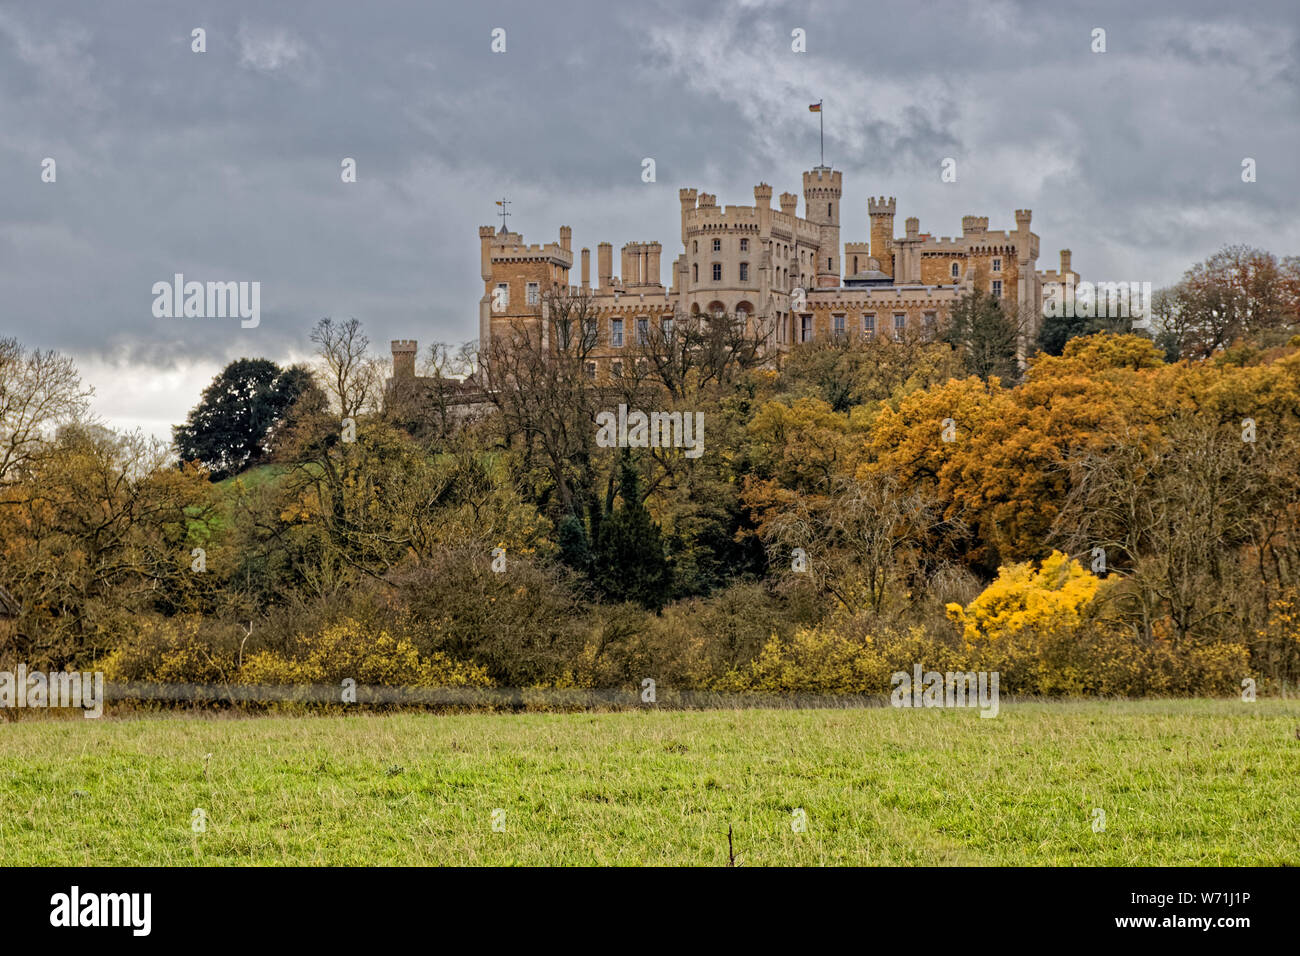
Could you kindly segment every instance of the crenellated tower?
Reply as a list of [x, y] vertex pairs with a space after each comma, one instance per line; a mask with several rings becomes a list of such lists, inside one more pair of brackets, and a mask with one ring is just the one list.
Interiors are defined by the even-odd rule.
[[803, 190], [807, 220], [818, 227], [820, 235], [815, 272], [816, 287], [838, 287], [840, 283], [840, 202], [842, 191], [842, 174], [827, 167], [816, 167], [811, 171], [803, 172]]

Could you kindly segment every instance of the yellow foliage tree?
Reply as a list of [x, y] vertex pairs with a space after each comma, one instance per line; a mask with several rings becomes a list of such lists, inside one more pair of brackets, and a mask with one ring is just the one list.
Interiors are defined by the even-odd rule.
[[1041, 635], [1067, 632], [1079, 627], [1097, 594], [1102, 581], [1064, 553], [1053, 551], [1036, 570], [1031, 561], [1001, 568], [996, 580], [966, 607], [954, 603], [946, 606], [949, 618], [961, 627], [968, 648], [1016, 637], [1024, 633]]

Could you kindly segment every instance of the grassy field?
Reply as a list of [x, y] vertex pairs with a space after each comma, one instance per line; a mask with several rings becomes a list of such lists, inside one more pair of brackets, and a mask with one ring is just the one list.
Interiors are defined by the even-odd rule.
[[[743, 864], [1300, 864], [1300, 702], [1003, 703], [1000, 717], [981, 720], [976, 710], [764, 710], [655, 713], [206, 718], [26, 720], [0, 725], [0, 865], [65, 864], [726, 864], [728, 824]], [[196, 807], [204, 809], [206, 832], [191, 828]], [[1094, 833], [1094, 808], [1105, 811], [1105, 830]], [[797, 808], [806, 814], [806, 832], [796, 832]]]

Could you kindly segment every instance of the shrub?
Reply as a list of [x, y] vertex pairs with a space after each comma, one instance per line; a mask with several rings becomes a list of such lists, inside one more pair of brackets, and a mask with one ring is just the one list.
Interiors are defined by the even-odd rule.
[[950, 604], [947, 609], [951, 620], [960, 626], [967, 645], [972, 647], [988, 642], [1002, 641], [1025, 632], [1043, 635], [1072, 632], [1080, 626], [1101, 585], [1101, 579], [1082, 568], [1076, 561], [1054, 550], [1037, 571], [1030, 562], [1000, 567], [997, 579], [965, 608], [958, 604]]
[[345, 619], [314, 634], [301, 635], [292, 657], [273, 651], [260, 651], [250, 656], [239, 671], [239, 682], [245, 684], [337, 684], [349, 677], [361, 685], [428, 687], [445, 687], [487, 686], [489, 682], [485, 669], [471, 663], [458, 661], [438, 652], [422, 655], [407, 637], [394, 637], [386, 631], [373, 632], [355, 619]]

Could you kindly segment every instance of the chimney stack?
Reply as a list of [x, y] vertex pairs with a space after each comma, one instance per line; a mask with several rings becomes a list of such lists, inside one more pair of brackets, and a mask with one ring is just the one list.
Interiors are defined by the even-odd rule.
[[612, 253], [612, 244], [608, 242], [600, 242], [598, 246], [598, 273], [599, 289], [606, 290], [611, 288], [613, 284]]

